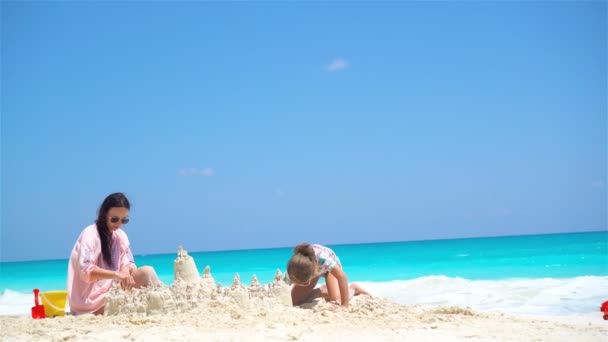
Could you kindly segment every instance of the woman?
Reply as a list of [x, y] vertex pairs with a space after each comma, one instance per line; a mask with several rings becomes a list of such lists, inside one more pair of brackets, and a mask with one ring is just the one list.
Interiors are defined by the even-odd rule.
[[99, 210], [96, 223], [85, 228], [80, 235], [73, 248], [69, 263], [67, 289], [70, 308], [72, 314], [82, 314], [86, 313], [103, 314], [105, 298], [114, 283], [119, 283], [123, 290], [161, 284], [153, 267], [145, 266], [140, 268], [136, 268], [127, 235], [121, 227], [129, 222], [129, 215], [130, 203], [123, 193], [113, 193], [105, 198]]

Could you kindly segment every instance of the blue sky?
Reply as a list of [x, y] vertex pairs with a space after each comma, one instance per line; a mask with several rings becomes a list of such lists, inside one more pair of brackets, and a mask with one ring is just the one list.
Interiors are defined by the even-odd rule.
[[99, 204], [111, 192], [124, 191], [132, 201], [131, 222], [126, 226], [135, 254], [174, 253], [179, 244], [192, 251], [292, 246], [303, 241], [327, 244], [607, 230], [607, 7], [605, 1], [589, 2], [461, 2], [252, 3], [155, 2], [104, 3], [2, 2], [1, 34], [1, 261], [67, 258], [81, 230], [94, 221]]

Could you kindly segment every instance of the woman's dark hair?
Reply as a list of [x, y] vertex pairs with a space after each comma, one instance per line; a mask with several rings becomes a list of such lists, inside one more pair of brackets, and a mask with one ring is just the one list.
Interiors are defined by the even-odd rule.
[[301, 284], [309, 282], [315, 275], [318, 267], [315, 257], [315, 252], [311, 245], [307, 243], [302, 243], [294, 248], [294, 254], [290, 259], [287, 266], [287, 271], [288, 275], [292, 281]]
[[113, 264], [111, 250], [112, 234], [108, 226], [107, 217], [108, 213], [111, 208], [118, 207], [125, 208], [130, 211], [130, 204], [124, 193], [114, 193], [107, 196], [104, 200], [99, 209], [96, 224], [101, 243], [102, 256], [105, 262], [112, 268]]

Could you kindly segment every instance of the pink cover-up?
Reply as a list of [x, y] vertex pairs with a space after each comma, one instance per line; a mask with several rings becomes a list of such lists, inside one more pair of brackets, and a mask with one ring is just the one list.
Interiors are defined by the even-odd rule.
[[92, 313], [104, 306], [106, 296], [114, 283], [113, 279], [92, 279], [91, 272], [99, 268], [116, 271], [126, 265], [132, 268], [136, 268], [127, 235], [121, 228], [112, 233], [112, 244], [111, 249], [113, 265], [109, 265], [102, 259], [101, 244], [96, 224], [92, 224], [83, 230], [74, 246], [69, 260], [67, 286], [68, 299], [71, 313], [76, 314]]

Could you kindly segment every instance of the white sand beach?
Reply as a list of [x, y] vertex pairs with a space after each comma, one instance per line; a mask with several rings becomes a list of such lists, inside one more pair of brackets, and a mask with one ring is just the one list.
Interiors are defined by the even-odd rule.
[[119, 340], [174, 341], [399, 341], [603, 341], [608, 337], [608, 322], [603, 321], [598, 313], [597, 319], [589, 320], [526, 318], [497, 314], [485, 314], [458, 307], [436, 307], [404, 306], [381, 299], [361, 296], [355, 298], [348, 310], [331, 311], [324, 305], [312, 309], [294, 308], [281, 305], [253, 305], [246, 309], [230, 302], [210, 301], [186, 312], [157, 314], [134, 313], [104, 316], [85, 315], [60, 317], [34, 320], [28, 317], [0, 317], [0, 341], [96, 341]]
[[35, 320], [28, 317], [0, 316], [0, 341], [95, 341], [118, 340], [173, 341], [427, 341], [604, 341], [608, 335], [608, 321], [603, 321], [599, 312], [597, 317], [560, 318], [550, 317], [519, 317], [498, 313], [483, 313], [461, 307], [436, 307], [417, 305], [403, 305], [381, 298], [364, 295], [354, 297], [348, 309], [338, 308], [321, 300], [298, 307], [291, 307], [288, 285], [283, 281], [279, 270], [273, 283], [261, 285], [254, 276], [249, 286], [244, 286], [237, 274], [231, 287], [220, 287], [215, 283], [208, 266], [200, 277], [193, 260], [181, 249], [175, 262], [175, 281], [173, 285], [134, 290], [128, 293], [115, 286], [106, 300], [105, 315], [68, 316]]

